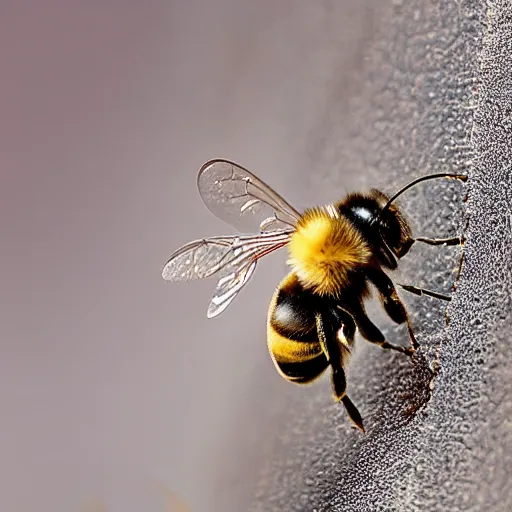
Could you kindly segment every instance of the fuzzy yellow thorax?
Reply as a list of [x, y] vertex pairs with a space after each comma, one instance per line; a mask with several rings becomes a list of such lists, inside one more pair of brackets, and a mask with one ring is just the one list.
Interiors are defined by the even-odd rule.
[[306, 211], [297, 224], [296, 230], [292, 235], [288, 245], [289, 255], [288, 263], [301, 281], [302, 285], [320, 294], [337, 294], [347, 283], [349, 272], [368, 262], [371, 255], [370, 249], [357, 230], [348, 219], [339, 214], [332, 205], [322, 208], [317, 208]]

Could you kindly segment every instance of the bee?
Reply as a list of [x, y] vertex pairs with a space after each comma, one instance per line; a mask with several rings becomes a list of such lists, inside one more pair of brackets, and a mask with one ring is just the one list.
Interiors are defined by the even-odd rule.
[[[270, 354], [278, 373], [288, 381], [298, 384], [306, 384], [316, 380], [330, 365], [333, 396], [336, 401], [341, 401], [354, 424], [364, 432], [361, 414], [347, 395], [345, 369], [353, 347], [356, 329], [368, 341], [386, 349], [412, 355], [418, 346], [405, 308], [387, 271], [395, 270], [399, 259], [406, 255], [415, 242], [437, 245], [456, 245], [462, 242], [460, 237], [437, 239], [413, 237], [409, 223], [394, 202], [406, 190], [423, 181], [436, 178], [454, 178], [466, 182], [467, 176], [446, 173], [423, 176], [411, 182], [391, 197], [376, 189], [363, 193], [352, 193], [340, 201], [325, 206], [309, 208], [300, 213], [268, 185], [245, 168], [228, 160], [214, 159], [204, 164], [199, 171], [197, 180], [198, 190], [205, 204], [214, 215], [230, 224], [242, 233], [250, 233], [205, 238], [186, 244], [173, 253], [163, 268], [162, 275], [167, 282], [206, 278], [218, 274], [218, 282], [206, 314], [210, 319], [223, 312], [251, 278], [261, 257], [287, 246], [290, 271], [277, 288], [270, 302], [267, 324], [267, 343]], [[379, 329], [368, 317], [363, 304], [370, 294], [370, 285], [376, 289], [385, 312], [396, 324], [407, 324], [411, 347], [390, 344]], [[449, 296], [414, 286], [397, 284], [410, 293], [449, 300]]]

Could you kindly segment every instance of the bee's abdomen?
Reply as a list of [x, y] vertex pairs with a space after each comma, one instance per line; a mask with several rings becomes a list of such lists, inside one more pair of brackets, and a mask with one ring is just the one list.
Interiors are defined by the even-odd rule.
[[314, 304], [315, 298], [308, 292], [304, 290], [293, 273], [284, 279], [275, 293], [270, 306], [269, 313], [267, 338], [269, 350], [276, 367], [281, 375], [288, 380], [298, 383], [308, 383], [320, 375], [329, 364], [318, 340]]

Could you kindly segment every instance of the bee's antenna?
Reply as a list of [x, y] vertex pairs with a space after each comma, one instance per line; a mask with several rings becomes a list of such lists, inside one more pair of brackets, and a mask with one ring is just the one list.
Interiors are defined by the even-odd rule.
[[406, 185], [402, 188], [389, 199], [378, 215], [374, 218], [373, 222], [377, 222], [381, 219], [382, 215], [386, 212], [394, 201], [404, 192], [410, 188], [421, 182], [432, 179], [443, 178], [449, 178], [458, 179], [464, 182], [467, 181], [468, 176], [464, 175], [445, 173], [438, 173], [424, 176], [416, 179]]

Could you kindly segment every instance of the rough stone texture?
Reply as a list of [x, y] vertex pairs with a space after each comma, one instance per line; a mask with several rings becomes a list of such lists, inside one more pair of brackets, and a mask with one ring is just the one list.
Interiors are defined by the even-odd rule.
[[[511, 195], [512, 79], [509, 56], [512, 49], [512, 5], [509, 1], [397, 2], [385, 21], [371, 55], [366, 55], [365, 86], [352, 106], [354, 118], [365, 119], [365, 125], [354, 127], [353, 140], [340, 151], [334, 120], [332, 140], [322, 140], [323, 148], [331, 147], [332, 164], [323, 175], [310, 177], [320, 187], [337, 188], [336, 167], [349, 161], [389, 192], [419, 174], [446, 170], [470, 175], [468, 185], [442, 181], [423, 185], [404, 196], [401, 204], [412, 220], [416, 232], [426, 236], [449, 236], [462, 231], [467, 239], [462, 251], [452, 248], [414, 247], [398, 274], [401, 280], [448, 292], [455, 280], [457, 289], [445, 316], [445, 306], [429, 299], [407, 300], [421, 345], [415, 368], [400, 355], [384, 353], [359, 341], [357, 355], [349, 369], [349, 393], [364, 415], [368, 429], [367, 436], [350, 430], [344, 410], [324, 396], [325, 386], [306, 398], [298, 392], [288, 407], [286, 427], [273, 447], [273, 456], [259, 482], [252, 511], [284, 510], [289, 511], [507, 511], [512, 509], [512, 492], [508, 478], [512, 465], [511, 392], [509, 334], [512, 325], [510, 312], [512, 199]], [[402, 329], [387, 329], [388, 338], [401, 337]], [[364, 156], [353, 156], [363, 150]]]

